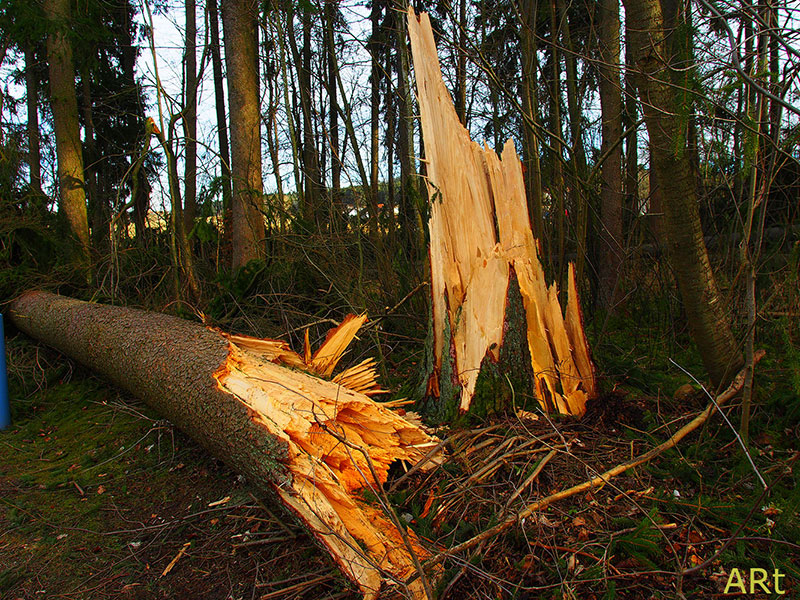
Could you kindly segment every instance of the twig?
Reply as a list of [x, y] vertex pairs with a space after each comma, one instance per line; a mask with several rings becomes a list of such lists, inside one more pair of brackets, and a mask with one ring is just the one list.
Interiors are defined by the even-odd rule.
[[546, 465], [556, 454], [557, 450], [553, 449], [542, 459], [531, 474], [514, 492], [507, 502], [503, 511], [503, 515], [507, 512], [512, 502], [537, 478]]
[[[732, 424], [725, 413], [719, 412], [731, 430], [742, 448], [753, 470], [766, 490], [767, 485], [755, 464], [740, 434]], [[755, 366], [765, 354], [765, 350], [760, 350], [755, 352], [752, 360], [739, 375], [735, 381], [742, 377], [742, 386], [745, 382], [744, 374], [751, 373]], [[670, 358], [669, 360], [697, 383], [719, 410], [719, 406], [705, 386], [704, 386], [687, 370]]]
[[162, 577], [166, 576], [174, 567], [177, 563], [186, 553], [192, 542], [186, 542], [179, 551], [178, 553], [167, 566], [162, 573], [161, 576]]

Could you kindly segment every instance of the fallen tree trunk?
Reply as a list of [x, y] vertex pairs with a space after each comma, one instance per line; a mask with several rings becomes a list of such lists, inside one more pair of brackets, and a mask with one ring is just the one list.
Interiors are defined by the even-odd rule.
[[[378, 392], [370, 363], [361, 363], [328, 381], [305, 371], [329, 376], [365, 317], [351, 317], [330, 333], [322, 347], [312, 356], [308, 344], [302, 357], [282, 342], [229, 335], [165, 314], [89, 303], [44, 292], [27, 292], [12, 303], [10, 315], [17, 327], [102, 375], [145, 402], [212, 453], [257, 485], [275, 492], [331, 554], [344, 573], [357, 584], [366, 597], [374, 597], [384, 581], [403, 582], [418, 571], [419, 559], [428, 556], [412, 532], [401, 532], [389, 507], [385, 513], [359, 497], [360, 490], [369, 490], [379, 497], [392, 463], [417, 464], [439, 442], [420, 427], [365, 395]], [[422, 583], [415, 583], [410, 592], [413, 597], [424, 598]]]
[[417, 16], [409, 6], [408, 17], [425, 150], [431, 210], [429, 221], [433, 335], [426, 395], [437, 398], [441, 406], [455, 404], [462, 413], [470, 409], [475, 401], [497, 403], [497, 398], [521, 393], [534, 395], [545, 410], [579, 416], [585, 412], [585, 403], [597, 395], [594, 369], [584, 332], [573, 265], [569, 269], [567, 312], [562, 313], [557, 284], [546, 283], [529, 220], [521, 163], [510, 139], [499, 158], [495, 152], [472, 141], [459, 119], [442, 77], [428, 14]]

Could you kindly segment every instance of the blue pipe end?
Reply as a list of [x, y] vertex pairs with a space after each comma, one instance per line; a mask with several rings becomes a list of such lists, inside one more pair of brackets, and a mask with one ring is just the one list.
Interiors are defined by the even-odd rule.
[[5, 429], [9, 426], [11, 421], [10, 416], [10, 409], [8, 389], [5, 344], [3, 320], [2, 314], [0, 314], [0, 431]]

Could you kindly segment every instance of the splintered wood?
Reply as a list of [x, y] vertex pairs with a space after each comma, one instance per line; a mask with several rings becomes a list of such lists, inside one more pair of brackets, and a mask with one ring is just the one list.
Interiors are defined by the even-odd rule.
[[[569, 268], [569, 292], [566, 314], [562, 314], [556, 283], [547, 286], [530, 226], [521, 164], [512, 142], [507, 142], [500, 158], [493, 150], [473, 142], [458, 117], [442, 78], [429, 17], [424, 13], [417, 17], [409, 6], [408, 19], [425, 150], [431, 213], [429, 224], [435, 366], [429, 389], [436, 396], [443, 355], [452, 358], [460, 389], [460, 410], [468, 411], [484, 359], [499, 361], [506, 321], [507, 296], [512, 273], [516, 276], [524, 306], [534, 391], [544, 409], [579, 416], [585, 412], [586, 401], [596, 396], [595, 374], [583, 328], [573, 266]], [[444, 348], [446, 320], [450, 332], [451, 348]]]
[[[330, 377], [347, 347], [366, 318], [351, 316], [330, 332], [322, 346], [312, 355], [307, 343], [302, 357], [282, 342], [229, 335], [230, 353], [226, 364], [215, 375], [221, 389], [234, 395], [250, 409], [252, 419], [288, 444], [288, 456], [284, 462], [289, 472], [287, 480], [274, 487], [281, 498], [305, 523], [367, 597], [374, 597], [384, 581], [404, 581], [416, 572], [411, 553], [423, 559], [428, 555], [410, 530], [405, 539], [384, 513], [361, 498], [365, 491], [377, 496], [393, 462], [411, 466], [422, 460], [439, 442], [417, 424], [388, 408], [371, 400], [367, 394], [381, 391], [375, 382], [374, 361], [368, 360], [342, 372], [329, 382], [317, 376]], [[418, 578], [410, 590], [414, 598], [425, 598]], [[428, 462], [428, 467], [434, 467], [441, 459]]]

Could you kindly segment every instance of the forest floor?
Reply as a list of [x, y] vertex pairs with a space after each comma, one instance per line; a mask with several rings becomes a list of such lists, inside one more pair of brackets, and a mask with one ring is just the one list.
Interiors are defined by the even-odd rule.
[[[18, 335], [9, 340], [8, 356], [14, 424], [0, 435], [0, 599], [152, 599], [358, 598], [330, 560], [282, 510], [150, 410], [49, 349]], [[735, 569], [748, 589], [752, 569], [763, 569], [768, 590], [800, 594], [800, 480], [797, 406], [780, 408], [793, 394], [783, 362], [765, 360], [760, 367], [781, 383], [760, 388], [764, 400], [753, 421], [752, 466], [719, 414], [702, 429], [647, 465], [633, 469], [604, 486], [558, 502], [466, 552], [446, 559], [437, 575], [439, 598], [685, 598], [737, 596]], [[541, 497], [568, 488], [646, 451], [667, 438], [705, 407], [709, 401], [700, 389], [673, 396], [679, 378], [662, 381], [667, 394], [636, 391], [634, 369], [628, 369], [625, 381], [597, 401], [584, 420], [576, 423], [523, 412], [447, 432], [448, 461], [429, 475], [400, 476], [386, 485], [399, 513], [436, 553], [470, 538]], [[757, 584], [750, 598], [770, 597]]]

